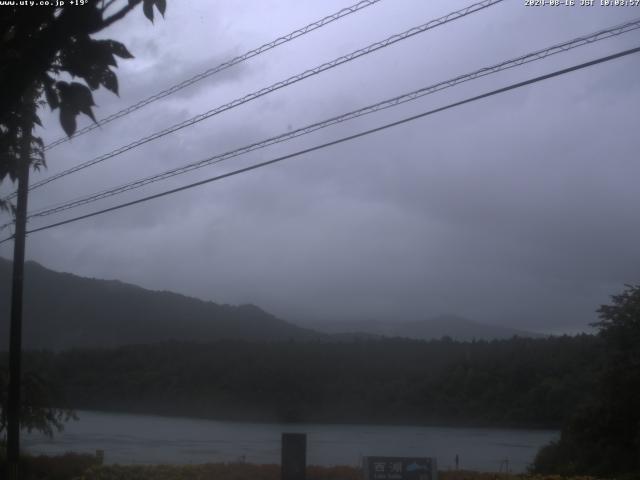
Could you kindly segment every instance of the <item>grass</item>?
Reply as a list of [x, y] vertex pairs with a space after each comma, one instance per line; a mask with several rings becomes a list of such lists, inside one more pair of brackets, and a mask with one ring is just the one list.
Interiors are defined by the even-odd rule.
[[[226, 464], [219, 463], [190, 466], [156, 465], [150, 466], [102, 466], [89, 469], [86, 473], [76, 480], [229, 480], [280, 480], [280, 467], [276, 465], [258, 465], [238, 463]], [[557, 476], [540, 476], [513, 474], [486, 473], [466, 471], [439, 472], [439, 480], [596, 480], [590, 477], [578, 477], [564, 478]], [[309, 466], [307, 470], [307, 480], [363, 480], [360, 469], [345, 466], [329, 467]]]
[[[21, 480], [70, 480], [83, 476], [88, 470], [99, 466], [100, 462], [94, 455], [68, 453], [58, 456], [50, 456], [38, 455], [40, 456], [26, 455], [22, 456], [20, 464]], [[0, 478], [2, 478], [5, 471], [6, 461], [4, 455], [0, 455]]]
[[[100, 459], [92, 455], [68, 453], [61, 456], [36, 456], [26, 455], [21, 462], [22, 479], [27, 480], [280, 480], [280, 465], [258, 465], [246, 463], [217, 463], [197, 465], [140, 465], [136, 466], [102, 465]], [[591, 477], [570, 477], [491, 473], [467, 471], [439, 471], [439, 480], [597, 480]], [[325, 467], [317, 466], [308, 466], [306, 480], [363, 480], [360, 469], [346, 466]], [[4, 469], [4, 460], [0, 454], [0, 478]]]

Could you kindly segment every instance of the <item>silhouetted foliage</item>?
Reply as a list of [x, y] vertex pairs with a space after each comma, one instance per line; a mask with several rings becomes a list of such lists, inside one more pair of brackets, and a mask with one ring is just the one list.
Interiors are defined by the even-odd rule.
[[[15, 182], [20, 160], [21, 142], [40, 122], [36, 108], [46, 101], [53, 110], [59, 109], [61, 126], [69, 137], [76, 131], [76, 118], [81, 112], [95, 121], [92, 109], [94, 103], [91, 91], [103, 87], [118, 94], [118, 80], [111, 67], [117, 66], [116, 57], [132, 58], [131, 54], [123, 44], [114, 40], [97, 40], [90, 37], [123, 18], [141, 2], [147, 19], [153, 21], [154, 7], [163, 15], [166, 8], [166, 0], [125, 0], [97, 1], [91, 0], [82, 5], [69, 5], [59, 7], [43, 6], [28, 8], [16, 2], [15, 6], [6, 5], [0, 8], [0, 182], [8, 177]], [[40, 137], [32, 140], [30, 164], [36, 167], [44, 165], [44, 150]], [[82, 79], [83, 83], [60, 80], [61, 76]], [[9, 208], [6, 203], [0, 201], [0, 207]]]
[[[55, 402], [55, 395], [53, 386], [38, 373], [31, 371], [23, 375], [21, 396], [22, 400], [20, 418], [22, 428], [28, 431], [39, 431], [51, 437], [55, 431], [62, 431], [65, 422], [76, 417], [71, 409], [51, 407]], [[0, 439], [3, 435], [7, 424], [7, 408], [8, 370], [0, 364]]]
[[640, 472], [640, 286], [629, 286], [622, 294], [613, 296], [611, 304], [599, 308], [600, 321], [596, 323], [604, 348], [603, 364], [594, 387], [580, 404], [580, 408], [569, 419], [564, 427], [559, 441], [542, 449], [536, 459], [534, 470], [541, 473], [549, 473], [609, 475]]
[[[154, 6], [164, 15], [166, 0], [110, 0], [106, 1], [87, 1], [80, 5], [72, 5], [68, 1], [66, 6], [36, 5], [30, 7], [17, 2], [13, 5], [3, 5], [0, 9], [0, 183], [7, 177], [14, 182], [22, 168], [39, 168], [45, 165], [44, 145], [41, 139], [32, 135], [35, 125], [42, 125], [36, 110], [47, 102], [52, 110], [59, 109], [61, 126], [69, 137], [76, 131], [76, 118], [81, 112], [95, 121], [92, 109], [94, 105], [91, 91], [103, 86], [117, 95], [118, 91], [117, 77], [111, 68], [117, 65], [115, 57], [133, 58], [124, 45], [114, 40], [97, 40], [90, 37], [123, 18], [142, 2], [144, 14], [153, 22]], [[21, 404], [21, 421], [23, 428], [40, 430], [48, 434], [61, 427], [69, 412], [51, 407], [47, 386], [38, 374], [30, 374], [23, 377], [23, 400]], [[7, 411], [6, 406], [7, 372], [0, 372], [0, 431], [5, 427]], [[13, 210], [13, 205], [0, 198], [0, 208]], [[61, 80], [68, 77], [81, 79], [84, 83]]]

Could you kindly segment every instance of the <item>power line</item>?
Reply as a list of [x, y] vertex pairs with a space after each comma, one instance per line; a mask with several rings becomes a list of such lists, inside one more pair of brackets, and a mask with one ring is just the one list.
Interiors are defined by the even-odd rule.
[[[215, 164], [262, 148], [293, 139], [336, 124], [409, 102], [428, 95], [462, 83], [546, 58], [553, 55], [609, 38], [640, 28], [640, 18], [629, 22], [611, 27], [527, 54], [444, 81], [334, 117], [312, 124], [230, 151], [144, 178], [116, 187], [53, 206], [43, 208], [30, 214], [27, 218], [44, 217], [122, 193], [201, 168]], [[8, 223], [0, 227], [1, 229], [13, 223]]]
[[[53, 181], [121, 154], [139, 146], [200, 122], [204, 120], [275, 91], [340, 65], [412, 37], [419, 34], [502, 2], [504, 0], [484, 0], [464, 8], [392, 36], [346, 55], [340, 57], [271, 85], [237, 99], [155, 133], [137, 140], [117, 149], [37, 182], [30, 186], [31, 191]], [[15, 192], [4, 199], [7, 200], [15, 197]]]
[[149, 104], [166, 97], [174, 93], [242, 62], [266, 52], [351, 14], [377, 3], [382, 0], [364, 0], [309, 24], [242, 54], [157, 93], [123, 109], [107, 117], [76, 131], [71, 137], [62, 137], [45, 146], [46, 151], [97, 128], [129, 114]]
[[[30, 230], [25, 233], [29, 234], [49, 229], [117, 210], [186, 190], [273, 164], [342, 143], [372, 134], [447, 110], [539, 82], [575, 71], [640, 52], [640, 46], [590, 61], [559, 70], [521, 82], [516, 83], [475, 96], [390, 123], [384, 125], [312, 147], [233, 171], [156, 194], [83, 215]], [[14, 236], [10, 236], [1, 241], [0, 244], [10, 240]]]

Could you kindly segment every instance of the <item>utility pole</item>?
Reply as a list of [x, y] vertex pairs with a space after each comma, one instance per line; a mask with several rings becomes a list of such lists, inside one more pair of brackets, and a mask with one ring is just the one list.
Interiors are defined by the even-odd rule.
[[[7, 414], [7, 456], [8, 480], [19, 480], [20, 442], [20, 412], [22, 337], [22, 316], [24, 269], [26, 234], [26, 220], [28, 193], [29, 171], [31, 160], [31, 132], [32, 126], [29, 120], [29, 115], [23, 115], [21, 129], [21, 138], [20, 155], [17, 168], [18, 191], [15, 218], [14, 249], [13, 262], [11, 308], [9, 359], [9, 384]], [[29, 107], [25, 106], [25, 114]]]

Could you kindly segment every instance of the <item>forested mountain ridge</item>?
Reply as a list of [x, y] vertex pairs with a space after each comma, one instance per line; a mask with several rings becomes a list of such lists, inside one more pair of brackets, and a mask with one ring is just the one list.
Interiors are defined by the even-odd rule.
[[[212, 341], [222, 339], [238, 339], [262, 341], [321, 338], [322, 334], [283, 321], [253, 305], [230, 306], [208, 302], [174, 293], [153, 291], [119, 281], [90, 279], [67, 273], [54, 272], [34, 262], [26, 262], [25, 267], [23, 338], [25, 349], [49, 349], [58, 350], [76, 347], [111, 347], [128, 344], [161, 342], [169, 340], [186, 341]], [[11, 262], [0, 258], [0, 338], [8, 338], [8, 326], [11, 285]]]
[[[24, 335], [24, 349], [46, 349], [61, 350], [77, 347], [108, 347], [169, 341], [189, 341], [208, 342], [226, 339], [257, 341], [305, 340], [314, 339], [336, 342], [377, 338], [385, 336], [430, 340], [447, 336], [462, 341], [510, 338], [515, 335], [533, 337], [537, 335], [527, 332], [477, 323], [452, 315], [407, 322], [394, 318], [386, 321], [348, 322], [320, 322], [302, 325], [280, 319], [254, 305], [225, 305], [164, 291], [154, 291], [115, 280], [101, 280], [53, 271], [33, 262], [25, 262]], [[7, 338], [11, 284], [11, 262], [0, 257], [0, 338]]]

